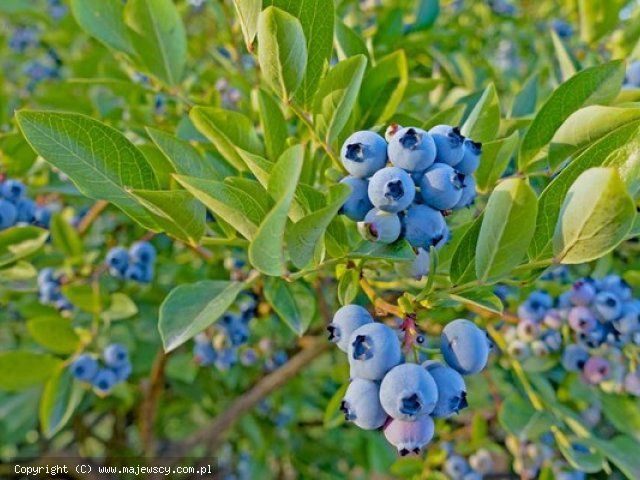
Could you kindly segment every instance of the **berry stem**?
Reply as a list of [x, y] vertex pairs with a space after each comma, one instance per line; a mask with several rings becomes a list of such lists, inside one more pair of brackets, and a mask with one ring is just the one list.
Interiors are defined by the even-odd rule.
[[398, 307], [387, 302], [381, 298], [378, 297], [375, 291], [366, 278], [361, 277], [360, 281], [360, 285], [362, 289], [376, 309], [391, 315], [402, 317], [402, 313]]

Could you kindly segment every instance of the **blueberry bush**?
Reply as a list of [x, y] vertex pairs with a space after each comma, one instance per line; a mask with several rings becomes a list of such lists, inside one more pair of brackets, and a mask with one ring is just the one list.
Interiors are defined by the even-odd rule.
[[0, 5], [0, 389], [0, 478], [16, 478], [11, 461], [44, 465], [48, 458], [65, 457], [98, 465], [152, 464], [191, 465], [213, 458], [217, 479], [288, 478], [527, 479], [640, 478], [640, 261], [638, 255], [640, 174], [640, 6], [636, 0], [466, 0], [1, 0]]

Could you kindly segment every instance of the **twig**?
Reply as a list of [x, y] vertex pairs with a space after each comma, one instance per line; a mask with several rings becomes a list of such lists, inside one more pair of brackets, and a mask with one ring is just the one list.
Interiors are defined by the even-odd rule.
[[92, 224], [109, 204], [107, 201], [99, 200], [93, 204], [93, 205], [87, 212], [80, 222], [77, 229], [80, 235], [84, 235]]
[[183, 457], [189, 453], [191, 449], [199, 445], [205, 445], [209, 451], [215, 451], [223, 441], [225, 434], [243, 415], [249, 411], [264, 398], [294, 377], [304, 368], [308, 366], [327, 349], [329, 344], [322, 339], [316, 339], [308, 347], [304, 348], [278, 369], [264, 377], [250, 389], [235, 400], [226, 410], [213, 420], [211, 424], [189, 437], [181, 443], [176, 445], [171, 450], [171, 457]]
[[154, 431], [154, 427], [157, 405], [164, 387], [164, 372], [168, 356], [166, 355], [164, 351], [160, 348], [153, 365], [148, 386], [145, 397], [140, 408], [140, 432], [145, 453], [150, 456], [154, 456], [156, 451]]
[[389, 303], [377, 296], [375, 291], [366, 278], [361, 277], [360, 281], [360, 285], [362, 289], [373, 304], [375, 308], [383, 312], [396, 316], [401, 317], [402, 313], [400, 309], [396, 306]]

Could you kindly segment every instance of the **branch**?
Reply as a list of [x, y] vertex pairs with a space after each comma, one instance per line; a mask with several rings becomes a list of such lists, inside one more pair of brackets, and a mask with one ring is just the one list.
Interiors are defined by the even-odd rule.
[[161, 347], [154, 362], [150, 377], [150, 381], [143, 401], [140, 408], [140, 433], [142, 440], [144, 450], [147, 455], [153, 456], [155, 449], [154, 425], [156, 416], [156, 411], [158, 402], [164, 388], [164, 372], [168, 356], [164, 352]]
[[84, 235], [92, 224], [109, 204], [107, 201], [102, 200], [98, 200], [89, 210], [82, 219], [79, 224], [77, 230], [80, 235]]
[[222, 444], [226, 432], [245, 414], [258, 404], [261, 400], [296, 376], [301, 370], [310, 365], [312, 361], [324, 353], [329, 344], [322, 339], [315, 338], [309, 345], [304, 347], [283, 366], [264, 377], [251, 388], [239, 397], [222, 413], [215, 418], [211, 424], [189, 437], [180, 444], [174, 446], [170, 451], [172, 457], [185, 457], [195, 446], [206, 445], [209, 451], [214, 451]]
[[376, 309], [385, 313], [393, 315], [398, 317], [402, 317], [402, 313], [400, 309], [396, 306], [378, 297], [375, 291], [366, 278], [361, 277], [360, 281], [360, 285], [362, 289], [373, 304]]

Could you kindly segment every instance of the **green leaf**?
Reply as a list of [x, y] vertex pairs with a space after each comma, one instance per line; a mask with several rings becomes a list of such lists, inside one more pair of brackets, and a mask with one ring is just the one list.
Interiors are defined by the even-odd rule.
[[602, 411], [604, 415], [619, 432], [628, 434], [640, 441], [640, 399], [624, 395], [600, 393], [600, 398], [602, 405]]
[[71, 9], [74, 17], [82, 29], [89, 34], [108, 47], [131, 55], [135, 55], [129, 36], [128, 30], [123, 18], [124, 10], [125, 6], [121, 0], [71, 0]]
[[157, 189], [158, 182], [152, 169], [143, 155], [124, 135], [112, 128], [81, 114], [38, 111], [20, 111], [15, 114], [21, 130], [35, 151], [51, 164], [66, 174], [83, 194], [91, 198], [105, 200], [111, 202], [144, 227], [155, 231], [158, 227], [153, 216], [142, 207], [131, 193], [130, 189]]
[[187, 41], [185, 28], [178, 11], [172, 0], [129, 0], [125, 7], [125, 21], [130, 28], [130, 37], [134, 47], [140, 59], [149, 71], [167, 84], [176, 85], [180, 83], [186, 62], [187, 52]]
[[586, 448], [579, 437], [568, 438], [563, 435], [555, 435], [557, 445], [561, 453], [567, 461], [569, 465], [578, 470], [588, 473], [595, 473], [601, 470], [603, 466], [604, 459], [599, 450], [588, 451], [584, 452], [579, 449], [574, 448], [574, 445], [579, 445]]
[[324, 138], [328, 144], [332, 144], [346, 125], [355, 105], [367, 63], [365, 55], [358, 55], [341, 62], [334, 66], [322, 80], [317, 91], [314, 102], [315, 124], [319, 135]]
[[68, 368], [59, 368], [57, 372], [47, 381], [40, 401], [39, 412], [39, 416], [41, 429], [46, 438], [51, 438], [63, 428], [72, 417], [74, 412], [82, 400], [83, 394], [83, 389], [80, 383], [74, 380], [70, 371]]
[[80, 339], [72, 327], [70, 320], [59, 316], [48, 316], [46, 317], [35, 318], [27, 321], [27, 328], [30, 334], [36, 342], [51, 352], [59, 354], [69, 354], [75, 351], [79, 344]]
[[593, 437], [583, 440], [587, 445], [595, 447], [603, 453], [612, 463], [616, 465], [625, 476], [630, 479], [635, 479], [640, 478], [640, 460], [637, 447], [638, 443], [636, 439], [625, 435], [618, 435], [612, 439], [604, 441]]
[[306, 107], [310, 104], [325, 66], [331, 57], [334, 34], [334, 13], [335, 9], [334, 0], [265, 0], [264, 5], [270, 4], [289, 13], [298, 19], [304, 33], [308, 55], [302, 82], [295, 95], [297, 101]]
[[421, 0], [416, 2], [415, 13], [415, 21], [411, 29], [414, 31], [426, 30], [433, 26], [438, 17], [440, 10], [439, 0]]
[[552, 239], [558, 219], [561, 205], [570, 187], [583, 172], [592, 167], [604, 166], [617, 168], [630, 192], [636, 192], [640, 186], [640, 120], [616, 129], [592, 145], [576, 158], [549, 184], [540, 197], [538, 215], [536, 222], [536, 232], [528, 255], [533, 259], [552, 258]]
[[554, 254], [557, 260], [567, 264], [576, 264], [591, 261], [613, 250], [626, 236], [632, 227], [635, 216], [635, 205], [616, 169], [612, 168], [593, 168], [581, 174], [568, 191], [567, 196], [561, 209], [553, 240]]
[[164, 154], [154, 144], [144, 144], [136, 146], [144, 156], [148, 163], [151, 167], [158, 182], [159, 189], [169, 189], [171, 184], [171, 176], [175, 171], [175, 170]]
[[602, 106], [588, 106], [573, 113], [556, 132], [549, 149], [548, 163], [553, 170], [566, 159], [615, 130], [625, 125], [640, 120], [640, 108], [625, 108]]
[[223, 314], [227, 311], [245, 286], [242, 282], [212, 281], [206, 280], [195, 283], [180, 285], [171, 291], [160, 307], [159, 329], [165, 352], [169, 352], [175, 349], [216, 321]]
[[345, 383], [336, 391], [328, 403], [323, 415], [323, 427], [328, 430], [339, 426], [345, 423], [344, 413], [339, 409], [349, 384]]
[[210, 179], [222, 180], [225, 175], [216, 169], [213, 163], [202, 157], [198, 150], [189, 143], [163, 131], [147, 127], [146, 130], [151, 139], [170, 163], [177, 174]]
[[157, 221], [167, 233], [194, 246], [204, 234], [206, 213], [204, 205], [195, 199], [189, 192], [182, 190], [161, 191], [139, 190], [131, 191], [140, 202], [157, 216]]
[[0, 266], [5, 266], [30, 255], [40, 249], [45, 243], [49, 237], [49, 232], [36, 227], [26, 226], [24, 227], [13, 227], [0, 232]]
[[82, 284], [78, 283], [66, 283], [61, 289], [63, 294], [77, 309], [86, 311], [98, 315], [101, 311], [103, 303], [106, 303], [107, 298], [104, 292], [100, 290], [96, 290], [91, 284], [87, 283]]
[[270, 94], [261, 89], [256, 92], [259, 114], [268, 158], [274, 161], [282, 154], [286, 147], [286, 140], [288, 136], [286, 121], [279, 105]]
[[286, 234], [286, 241], [291, 260], [296, 267], [303, 268], [312, 258], [315, 250], [329, 225], [351, 193], [351, 189], [345, 185], [336, 185], [331, 188], [330, 194], [331, 200], [327, 206], [308, 215], [288, 228]]
[[511, 117], [524, 117], [532, 114], [535, 112], [538, 95], [538, 90], [539, 76], [537, 73], [528, 78], [521, 90], [515, 97], [511, 110]]
[[495, 295], [491, 289], [479, 289], [461, 294], [449, 294], [449, 297], [453, 300], [460, 303], [474, 305], [478, 306], [484, 310], [493, 312], [499, 315], [502, 314], [503, 306], [500, 298]]
[[355, 299], [359, 291], [360, 272], [357, 269], [347, 268], [339, 279], [337, 293], [341, 305], [346, 305], [352, 303]]
[[83, 244], [76, 230], [59, 214], [54, 214], [52, 218], [50, 227], [52, 240], [54, 245], [58, 249], [68, 257], [75, 257], [81, 255], [83, 252]]
[[544, 104], [538, 112], [523, 139], [520, 150], [518, 164], [520, 170], [525, 171], [540, 160], [546, 154], [545, 150], [557, 130], [572, 113], [585, 106], [597, 104], [605, 104], [613, 100], [619, 91], [624, 77], [624, 63], [620, 61], [615, 61], [583, 70], [561, 85]]
[[455, 284], [461, 284], [475, 279], [475, 269], [476, 247], [483, 219], [482, 215], [473, 221], [471, 225], [466, 231], [462, 237], [452, 257], [450, 271], [451, 281]]
[[335, 40], [337, 53], [340, 60], [343, 60], [353, 56], [362, 54], [369, 58], [369, 53], [365, 44], [361, 36], [348, 26], [336, 15], [335, 18]]
[[107, 321], [114, 321], [126, 319], [131, 317], [138, 313], [138, 309], [136, 303], [126, 294], [118, 292], [114, 292], [111, 296], [111, 300], [108, 309], [104, 310], [100, 315]]
[[259, 63], [265, 79], [279, 96], [284, 99], [290, 98], [302, 82], [307, 64], [307, 51], [305, 37], [302, 27], [298, 19], [283, 10], [270, 6], [260, 13], [258, 25], [258, 55]]
[[508, 166], [511, 159], [518, 145], [519, 139], [518, 131], [514, 131], [509, 137], [482, 144], [482, 153], [479, 167], [475, 174], [478, 190], [481, 192], [487, 192], [491, 190], [496, 183], [502, 176]]
[[399, 50], [379, 60], [376, 65], [367, 71], [364, 77], [359, 97], [359, 103], [362, 110], [360, 124], [363, 128], [385, 123], [396, 111], [403, 98], [409, 79], [407, 59], [404, 50]]
[[601, 2], [590, 0], [578, 0], [577, 4], [580, 18], [581, 39], [588, 43], [594, 43], [602, 37], [613, 30], [619, 25], [620, 20], [619, 16], [620, 10], [628, 3], [624, 0], [609, 0], [606, 2]]
[[494, 140], [497, 134], [500, 124], [500, 104], [494, 84], [492, 83], [487, 87], [469, 115], [461, 129], [462, 134], [472, 139], [477, 142], [488, 142]]
[[252, 45], [256, 35], [258, 26], [258, 19], [262, 6], [262, 0], [235, 0], [233, 1], [238, 18], [239, 18], [241, 27], [247, 50], [251, 52], [253, 49]]
[[479, 280], [484, 281], [507, 274], [522, 260], [528, 248], [535, 229], [535, 220], [537, 213], [537, 199], [534, 191], [524, 179], [513, 178], [505, 180], [497, 186], [489, 198], [480, 230], [476, 250], [476, 273]]
[[278, 278], [273, 277], [265, 279], [264, 290], [265, 299], [270, 303], [276, 313], [287, 325], [293, 332], [300, 336], [307, 330], [316, 313], [316, 298], [314, 292], [305, 284], [301, 281], [290, 283]]
[[232, 226], [246, 238], [250, 240], [254, 237], [261, 222], [267, 214], [272, 204], [267, 197], [257, 198], [244, 190], [224, 182], [215, 181], [183, 176], [175, 176], [177, 181], [216, 215]]
[[382, 244], [363, 241], [356, 249], [349, 253], [349, 257], [356, 259], [401, 261], [404, 260], [415, 260], [415, 254], [413, 249], [406, 240], [400, 240], [389, 245]]
[[23, 390], [42, 383], [51, 375], [60, 364], [60, 361], [51, 355], [41, 354], [25, 351], [6, 351], [0, 353], [0, 371], [4, 373], [0, 377], [0, 389], [4, 390], [13, 391]]
[[264, 148], [250, 119], [241, 113], [217, 108], [195, 106], [190, 112], [189, 117], [200, 132], [211, 141], [225, 159], [238, 170], [245, 170], [245, 164], [239, 153], [240, 149], [256, 155], [264, 155]]
[[560, 66], [561, 80], [565, 81], [575, 75], [578, 69], [575, 61], [556, 32], [551, 28], [551, 35], [558, 61]]
[[304, 156], [304, 151], [302, 145], [296, 145], [286, 150], [274, 166], [269, 181], [269, 193], [278, 200], [273, 208], [264, 219], [260, 225], [249, 247], [249, 259], [252, 265], [266, 275], [279, 276], [285, 273], [286, 268], [284, 254], [284, 239], [289, 210], [293, 200], [296, 187], [301, 173]]
[[519, 394], [513, 393], [507, 397], [500, 407], [498, 414], [498, 420], [501, 426], [509, 433], [513, 435], [520, 435], [524, 433], [531, 420], [536, 413], [533, 407]]

